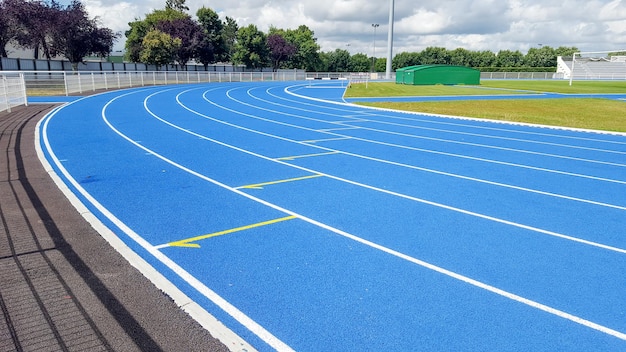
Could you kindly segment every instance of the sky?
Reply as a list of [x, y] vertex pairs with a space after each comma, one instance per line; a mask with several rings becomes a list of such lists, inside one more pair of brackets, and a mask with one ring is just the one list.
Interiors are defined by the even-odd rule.
[[[529, 49], [546, 45], [555, 48], [560, 46], [575, 47], [582, 51], [610, 51], [626, 49], [626, 0], [395, 0], [393, 55], [402, 52], [418, 52], [430, 46], [443, 47], [450, 50], [461, 48], [472, 50], [488, 50], [496, 53], [501, 50], [518, 50], [525, 54]], [[241, 27], [253, 24], [260, 30], [267, 33], [271, 26], [284, 29], [294, 29], [303, 24], [312, 30], [323, 52], [346, 49], [352, 54], [361, 53], [383, 57], [387, 57], [390, 0], [187, 0], [186, 4], [190, 9], [189, 13], [195, 18], [196, 10], [203, 6], [213, 9], [223, 20], [227, 16], [234, 18]], [[166, 0], [136, 0], [132, 1], [106, 0], [82, 0], [90, 16], [99, 18], [101, 25], [123, 34], [114, 47], [116, 51], [122, 49], [125, 41], [124, 33], [128, 28], [128, 22], [143, 18], [155, 9], [164, 9]], [[71, 2], [61, 0], [62, 5]]]

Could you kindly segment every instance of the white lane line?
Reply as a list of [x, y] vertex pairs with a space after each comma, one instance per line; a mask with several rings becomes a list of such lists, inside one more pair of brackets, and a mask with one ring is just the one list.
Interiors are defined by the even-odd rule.
[[[443, 204], [369, 185], [332, 175], [316, 170], [292, 164], [266, 156], [232, 145], [222, 142], [200, 134], [193, 132], [166, 120], [151, 112], [146, 104], [146, 110], [158, 120], [174, 128], [189, 134], [226, 147], [263, 159], [315, 174], [319, 174], [339, 181], [387, 194], [410, 200], [448, 210], [507, 225], [579, 243], [619, 253], [626, 254], [626, 249], [612, 246], [567, 235], [491, 216]], [[239, 129], [287, 141], [292, 141], [292, 140], [243, 127], [210, 117], [186, 106], [180, 101], [179, 96], [195, 89], [190, 90], [181, 92], [176, 98], [177, 103], [183, 108], [201, 117]]]
[[[278, 114], [295, 117], [302, 119], [335, 124], [342, 126], [358, 127], [362, 130], [372, 131], [382, 133], [438, 142], [472, 146], [474, 147], [490, 149], [556, 158], [585, 162], [611, 165], [621, 167], [626, 167], [626, 164], [617, 163], [593, 159], [588, 159], [558, 154], [546, 153], [523, 149], [504, 147], [493, 145], [467, 142], [441, 138], [437, 138], [420, 135], [396, 132], [382, 129], [378, 129], [362, 126], [351, 126], [350, 123], [354, 121], [333, 122], [300, 115], [292, 114], [264, 108], [260, 108], [259, 106], [246, 103], [242, 101], [231, 97], [235, 101], [241, 104], [249, 106], [253, 106], [259, 109]], [[388, 125], [442, 132], [474, 136], [487, 138], [517, 141], [526, 143], [545, 144], [562, 147], [620, 154], [626, 154], [625, 152], [603, 149], [583, 147], [521, 139], [461, 132], [394, 123], [381, 121], [372, 120], [369, 122], [375, 122]], [[314, 114], [322, 114], [332, 116], [343, 116], [311, 110], [293, 107], [294, 110], [299, 110]], [[252, 98], [272, 105], [276, 105], [282, 107], [289, 107], [285, 105], [273, 102], [248, 94]], [[384, 143], [386, 142], [374, 141], [371, 142], [377, 142]], [[332, 129], [327, 129], [327, 131], [332, 131]]]
[[[214, 336], [222, 342], [233, 351], [255, 351], [254, 347], [250, 345], [225, 326], [198, 304], [191, 299], [159, 272], [127, 246], [116, 234], [98, 220], [98, 218], [87, 209], [78, 198], [65, 184], [51, 167], [47, 171], [51, 176], [55, 175], [55, 181], [79, 211], [117, 251], [154, 283], [157, 287], [165, 292], [175, 301], [178, 306], [189, 314]], [[250, 320], [245, 315], [220, 296], [190, 274], [121, 221], [82, 187], [63, 166], [56, 156], [49, 141], [47, 134], [48, 123], [55, 115], [50, 113], [46, 118], [42, 132], [45, 147], [52, 160], [68, 182], [90, 203], [104, 216], [134, 241], [187, 282], [198, 291], [240, 322]], [[106, 108], [113, 102], [119, 98], [140, 92], [134, 91], [112, 98], [102, 109], [102, 117], [110, 128], [132, 144], [156, 157], [161, 157], [157, 153], [140, 145], [114, 128], [106, 118]], [[280, 351], [293, 351], [292, 349], [262, 329], [257, 329], [256, 334], [271, 346]], [[45, 156], [41, 154], [39, 159], [46, 160]]]
[[[543, 172], [553, 173], [562, 175], [620, 184], [626, 184], [626, 181], [617, 180], [555, 170], [499, 161], [490, 159], [479, 158], [462, 155], [400, 145], [370, 140], [332, 132], [326, 132], [333, 136], [372, 143], [439, 155], [449, 156], [467, 159], [471, 160], [527, 169]], [[224, 110], [228, 111], [259, 120], [308, 131], [316, 131], [314, 129], [277, 121], [250, 114], [240, 112], [218, 104], [208, 99], [204, 93], [204, 99], [211, 104]], [[406, 166], [424, 171], [437, 173], [477, 181], [513, 188], [522, 189], [532, 192], [538, 193], [549, 194], [546, 192], [524, 188], [518, 188], [512, 185], [497, 183], [491, 181], [453, 174], [431, 169], [423, 168], [411, 165]], [[297, 141], [233, 124], [214, 118], [207, 117], [217, 122], [259, 134], [268, 136], [286, 141], [303, 144], [303, 142]], [[393, 162], [358, 154], [321, 146], [308, 144], [308, 145], [322, 150], [331, 151], [366, 159], [389, 163]], [[574, 199], [573, 197], [549, 193], [562, 197]], [[594, 201], [580, 200], [582, 201], [594, 203]], [[612, 208], [616, 205], [606, 204]], [[238, 102], [235, 98], [230, 98], [232, 99]]]
[[[354, 104], [346, 102], [340, 102], [311, 97], [292, 92], [299, 90], [299, 84], [283, 88], [284, 93], [302, 100], [325, 104], [324, 109], [337, 110], [344, 112], [353, 112], [357, 109], [369, 110], [378, 114], [373, 115], [391, 119], [417, 122], [435, 125], [441, 125], [492, 131], [532, 135], [595, 142], [620, 145], [626, 145], [626, 142], [595, 138], [572, 136], [560, 134], [527, 131], [508, 128], [503, 128], [483, 126], [472, 124], [446, 121], [446, 120], [467, 121], [481, 123], [485, 122], [502, 125], [529, 127], [541, 129], [569, 131], [578, 133], [581, 132], [598, 135], [626, 136], [626, 133], [622, 132], [595, 130], [557, 126], [523, 123], [499, 120], [483, 119], [467, 117], [418, 112], [414, 112], [380, 108]], [[319, 110], [320, 107], [312, 103], [307, 103], [277, 96], [276, 97], [280, 99], [302, 105], [316, 106]], [[426, 116], [436, 117], [436, 120], [423, 118]], [[343, 108], [333, 108], [329, 105], [342, 106]], [[394, 115], [381, 115], [380, 112], [390, 113]], [[412, 116], [410, 117], [397, 116], [399, 115]]]
[[[182, 170], [209, 182], [267, 206], [298, 218], [309, 223], [378, 250], [439, 273], [501, 296], [537, 309], [620, 339], [626, 340], [626, 333], [621, 332], [563, 311], [520, 296], [435, 265], [407, 255], [335, 228], [258, 198], [233, 188], [177, 163], [156, 152], [145, 147], [134, 143], [131, 139], [120, 132], [107, 122], [114, 131], [127, 140], [143, 150], [151, 152], [160, 159]], [[186, 130], [161, 118], [148, 108], [147, 102], [150, 96], [144, 100], [145, 109], [156, 119], [174, 128], [197, 136], [212, 142], [254, 155], [254, 153], [238, 148]], [[178, 99], [184, 91], [177, 96], [177, 100], [182, 107], [185, 107]], [[259, 155], [260, 158], [267, 158]]]
[[[437, 154], [466, 159], [497, 163], [503, 165], [526, 168], [541, 171], [552, 172], [574, 176], [578, 176], [579, 174], [527, 165], [512, 163], [460, 154], [441, 152], [433, 150], [400, 145], [374, 140], [361, 138], [333, 133], [333, 129], [318, 130], [270, 119], [250, 115], [250, 117], [265, 121], [311, 131], [329, 133], [336, 136], [342, 136], [361, 140], [367, 142], [399, 147], [424, 152]], [[464, 144], [473, 146], [506, 151], [523, 153], [583, 162], [602, 164], [621, 167], [626, 167], [626, 164], [615, 163], [598, 160], [573, 157], [555, 154], [550, 154], [518, 149], [476, 144], [458, 141], [437, 139], [423, 136], [407, 134], [402, 134], [395, 132], [374, 129], [361, 126], [355, 126], [339, 124], [345, 126], [358, 127], [357, 130], [367, 130], [390, 134], [396, 134], [414, 138], [458, 144]], [[229, 96], [232, 100], [240, 104], [256, 108], [257, 109], [287, 116], [295, 117], [301, 119], [325, 123], [333, 123], [331, 122], [317, 119], [300, 115], [286, 113], [260, 107], [256, 105], [250, 104]], [[591, 176], [589, 177], [599, 180], [610, 180]], [[305, 110], [315, 114], [315, 111]], [[626, 183], [625, 180], [619, 183]], [[266, 101], [261, 99], [256, 100]], [[580, 175], [583, 177], [587, 175]]]

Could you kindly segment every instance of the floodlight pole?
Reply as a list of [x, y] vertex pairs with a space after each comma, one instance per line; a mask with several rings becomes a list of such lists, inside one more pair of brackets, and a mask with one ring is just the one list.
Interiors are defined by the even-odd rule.
[[394, 14], [394, 0], [390, 0], [389, 18], [388, 41], [387, 53], [386, 70], [386, 79], [391, 80], [392, 57], [393, 45], [393, 36]]

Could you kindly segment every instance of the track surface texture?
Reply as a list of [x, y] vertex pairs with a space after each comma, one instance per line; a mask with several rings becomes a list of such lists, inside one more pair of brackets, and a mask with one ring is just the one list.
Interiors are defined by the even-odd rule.
[[494, 351], [622, 351], [626, 349], [626, 235], [626, 139], [624, 135], [369, 109], [342, 102], [343, 86], [330, 82], [264, 82], [152, 87], [104, 93], [73, 101], [47, 115], [39, 127], [40, 156], [70, 200], [129, 261], [213, 334], [243, 349], [315, 351], [485, 350]]

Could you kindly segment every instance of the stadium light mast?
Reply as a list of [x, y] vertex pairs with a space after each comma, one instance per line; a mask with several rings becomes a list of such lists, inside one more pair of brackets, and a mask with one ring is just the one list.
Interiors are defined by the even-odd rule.
[[394, 14], [394, 0], [390, 0], [389, 18], [388, 39], [387, 55], [386, 70], [386, 76], [385, 76], [387, 80], [391, 79], [392, 56], [393, 46], [393, 36]]

